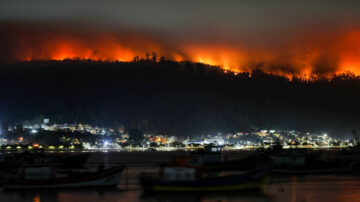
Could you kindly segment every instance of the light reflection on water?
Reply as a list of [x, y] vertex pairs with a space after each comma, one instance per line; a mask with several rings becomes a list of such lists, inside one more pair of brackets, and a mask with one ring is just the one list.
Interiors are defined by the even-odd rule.
[[[263, 192], [213, 193], [193, 193], [144, 195], [138, 183], [138, 174], [144, 171], [154, 171], [155, 169], [150, 162], [166, 162], [174, 154], [169, 153], [145, 152], [128, 154], [124, 153], [105, 153], [92, 155], [90, 162], [93, 163], [105, 160], [105, 163], [116, 164], [126, 164], [130, 166], [127, 173], [128, 179], [128, 186], [123, 178], [120, 182], [120, 185], [116, 188], [67, 189], [57, 190], [39, 190], [17, 191], [0, 191], [0, 201], [8, 201], [21, 202], [25, 201], [42, 202], [86, 202], [109, 201], [123, 202], [134, 201], [188, 202], [229, 202], [234, 201], [251, 202], [249, 201], [258, 202], [276, 201], [283, 202], [315, 202], [324, 201], [328, 202], [349, 201], [360, 201], [360, 176], [354, 175], [328, 175], [294, 176], [279, 176], [271, 178], [269, 184], [265, 186]], [[128, 187], [129, 191], [125, 191]]]
[[276, 194], [276, 192], [271, 191], [276, 184], [270, 185], [265, 187], [264, 191], [266, 193], [274, 195], [276, 199], [275, 201], [307, 202], [311, 202], [324, 201], [328, 202], [347, 201], [360, 201], [360, 192], [358, 191], [360, 188], [360, 176], [350, 175], [342, 175], [338, 176], [334, 175], [310, 175], [306, 176], [293, 176], [281, 179], [282, 183], [281, 183], [284, 188], [284, 192], [282, 193]]
[[54, 191], [33, 191], [25, 191], [1, 194], [1, 201], [22, 201], [45, 202], [49, 201], [60, 202], [86, 202], [109, 201], [115, 201], [119, 202], [126, 201], [155, 201], [182, 202], [198, 202], [202, 201], [206, 202], [215, 201], [217, 202], [222, 201], [245, 201], [243, 202], [252, 201], [261, 202], [270, 201], [271, 197], [261, 192], [239, 193], [199, 193], [191, 194], [193, 193], [177, 194], [159, 194], [145, 195], [140, 191], [127, 191], [127, 192], [118, 190], [108, 191], [103, 190], [99, 191], [90, 189], [85, 191], [78, 190], [72, 191], [68, 190]]
[[121, 191], [121, 188], [103, 189], [47, 190], [41, 190], [1, 192], [0, 197], [1, 201], [11, 201], [18, 202], [22, 201], [45, 202], [49, 201], [60, 202], [86, 202], [109, 201], [115, 201], [119, 202], [132, 201], [184, 202], [229, 202], [234, 201], [251, 202], [249, 201], [258, 202], [276, 201], [283, 202], [315, 202], [324, 201], [328, 202], [349, 201], [360, 201], [360, 178], [352, 176], [293, 176], [291, 177], [282, 177], [280, 180], [265, 187], [263, 192], [215, 193], [202, 193], [160, 194], [144, 195], [141, 190]]

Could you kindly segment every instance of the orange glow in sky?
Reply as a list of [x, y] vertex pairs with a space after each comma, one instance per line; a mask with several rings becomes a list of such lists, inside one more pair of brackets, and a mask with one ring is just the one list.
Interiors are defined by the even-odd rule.
[[158, 57], [163, 56], [167, 59], [178, 61], [187, 61], [198, 62], [221, 67], [225, 70], [229, 70], [237, 73], [250, 71], [255, 68], [262, 69], [263, 71], [286, 76], [297, 76], [308, 77], [312, 75], [327, 73], [344, 73], [351, 72], [360, 76], [360, 30], [356, 30], [345, 31], [337, 34], [333, 37], [323, 40], [318, 36], [308, 39], [294, 40], [287, 43], [282, 43], [280, 47], [254, 47], [242, 45], [207, 41], [199, 43], [186, 42], [165, 43], [161, 40], [157, 40], [151, 37], [133, 33], [122, 35], [103, 33], [88, 34], [80, 32], [71, 32], [48, 31], [48, 29], [22, 32], [20, 28], [16, 34], [11, 33], [9, 39], [11, 46], [9, 54], [12, 59], [19, 60], [59, 60], [79, 58], [84, 59], [115, 61], [133, 61], [135, 57], [145, 58], [145, 54], [155, 52]]

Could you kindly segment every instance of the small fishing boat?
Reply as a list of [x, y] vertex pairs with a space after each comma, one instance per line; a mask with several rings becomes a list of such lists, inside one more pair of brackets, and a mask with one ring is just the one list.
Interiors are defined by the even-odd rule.
[[288, 150], [290, 151], [283, 150], [282, 152], [275, 154], [271, 156], [272, 162], [272, 173], [283, 174], [336, 174], [348, 172], [352, 169], [353, 161], [352, 159], [345, 159], [321, 160], [319, 159], [320, 153], [311, 151], [303, 150]]
[[42, 162], [43, 163], [53, 163], [58, 164], [62, 168], [79, 168], [83, 167], [85, 163], [88, 159], [90, 155], [89, 153], [77, 154], [60, 154], [40, 153], [24, 153], [22, 154], [18, 154], [20, 158], [21, 157], [25, 158], [25, 163], [31, 163], [29, 164]]
[[295, 166], [277, 166], [273, 167], [272, 172], [272, 173], [281, 174], [339, 174], [343, 173], [350, 172], [354, 163], [353, 161], [336, 161], [330, 162], [317, 160], [303, 165]]
[[261, 170], [243, 173], [242, 174], [222, 175], [219, 173], [201, 173], [200, 169], [188, 167], [167, 167], [162, 169], [161, 173], [156, 177], [148, 175], [142, 175], [141, 181], [144, 191], [149, 192], [197, 192], [202, 191], [206, 192], [223, 191], [230, 191], [253, 190], [261, 190], [263, 186], [266, 182], [266, 175], [267, 171]]
[[256, 152], [255, 152], [244, 158], [240, 159], [228, 160], [220, 161], [216, 163], [210, 163], [204, 164], [203, 169], [209, 171], [245, 171], [268, 167], [269, 169], [272, 162], [270, 157], [269, 156], [262, 153]]
[[240, 159], [228, 160], [222, 160], [222, 150], [223, 146], [209, 145], [203, 148], [191, 153], [191, 154], [188, 158], [193, 162], [197, 162], [202, 165], [202, 170], [210, 172], [223, 171], [245, 171], [254, 170], [260, 168], [270, 167], [271, 162], [272, 162], [270, 157], [262, 152], [257, 151], [244, 158]]
[[80, 168], [84, 166], [90, 155], [89, 153], [79, 154], [56, 154], [46, 153], [42, 152], [38, 153], [23, 152], [23, 153], [0, 154], [0, 171], [6, 171], [18, 169], [21, 165], [26, 164], [42, 163], [53, 164], [58, 164], [62, 168]]
[[268, 170], [237, 171], [233, 172], [223, 170], [211, 169], [208, 168], [220, 162], [221, 147], [215, 146], [210, 147], [206, 147], [202, 150], [189, 156], [176, 157], [167, 165], [160, 165], [158, 173], [143, 173], [140, 179], [142, 185], [145, 192], [193, 192], [206, 191], [210, 192], [219, 191], [228, 191], [251, 190], [260, 190], [265, 183], [266, 182]]
[[15, 177], [9, 178], [4, 180], [3, 187], [5, 189], [22, 189], [65, 188], [97, 187], [110, 186], [114, 186], [118, 185], [124, 166], [119, 166], [106, 169], [100, 169], [94, 172], [71, 172], [63, 173], [59, 172], [59, 167], [55, 166], [43, 165], [32, 165], [30, 166], [24, 166], [21, 173]]
[[19, 157], [12, 154], [0, 154], [0, 172], [8, 172], [14, 170], [18, 168], [22, 165], [24, 161], [24, 157]]
[[312, 162], [317, 161], [318, 157], [322, 154], [318, 151], [314, 151], [306, 149], [289, 149], [287, 150], [283, 149], [279, 149], [276, 151], [272, 151], [268, 152], [272, 160], [273, 167], [274, 166], [304, 166]]

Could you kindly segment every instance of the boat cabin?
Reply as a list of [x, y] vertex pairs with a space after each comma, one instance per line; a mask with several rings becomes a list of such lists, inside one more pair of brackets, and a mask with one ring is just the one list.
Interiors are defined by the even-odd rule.
[[219, 146], [209, 145], [210, 146], [205, 146], [204, 149], [205, 152], [208, 153], [214, 153], [212, 154], [217, 153], [221, 153], [222, 151], [223, 146]]
[[167, 167], [163, 169], [164, 179], [164, 180], [169, 181], [192, 181], [196, 180], [197, 176], [197, 170], [196, 168], [186, 167]]
[[199, 150], [198, 153], [202, 158], [202, 160], [204, 164], [213, 163], [217, 163], [221, 161], [221, 155], [223, 146], [222, 146], [208, 145], [210, 146], [205, 146], [203, 150]]
[[175, 157], [174, 160], [173, 164], [179, 166], [190, 166], [197, 167], [203, 165], [203, 158], [202, 158], [199, 156], [191, 155], [193, 156], [179, 157]]
[[306, 162], [305, 159], [306, 161], [305, 157], [299, 156], [274, 156], [272, 157], [273, 161], [273, 164], [277, 166], [289, 165], [292, 166], [304, 166]]
[[29, 180], [40, 180], [55, 179], [57, 175], [57, 167], [50, 167], [42, 166], [37, 167], [33, 166], [35, 167], [24, 167], [23, 169], [23, 173], [24, 179]]

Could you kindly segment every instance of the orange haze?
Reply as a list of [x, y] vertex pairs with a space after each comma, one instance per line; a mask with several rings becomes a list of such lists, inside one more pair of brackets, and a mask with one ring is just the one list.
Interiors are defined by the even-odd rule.
[[222, 67], [223, 69], [238, 72], [250, 71], [255, 68], [281, 75], [298, 76], [304, 76], [351, 72], [360, 76], [360, 29], [339, 32], [328, 37], [327, 34], [301, 37], [294, 37], [290, 40], [284, 41], [279, 40], [279, 46], [255, 46], [224, 43], [210, 41], [197, 43], [189, 41], [181, 42], [154, 35], [146, 35], [138, 32], [116, 33], [110, 33], [91, 31], [85, 31], [81, 29], [66, 31], [53, 26], [48, 28], [40, 27], [11, 25], [3, 27], [0, 34], [0, 41], [3, 45], [0, 49], [0, 60], [62, 60], [68, 58], [74, 58], [115, 61], [131, 61], [137, 56], [144, 58], [145, 54], [154, 52], [159, 56], [178, 61], [188, 60]]

